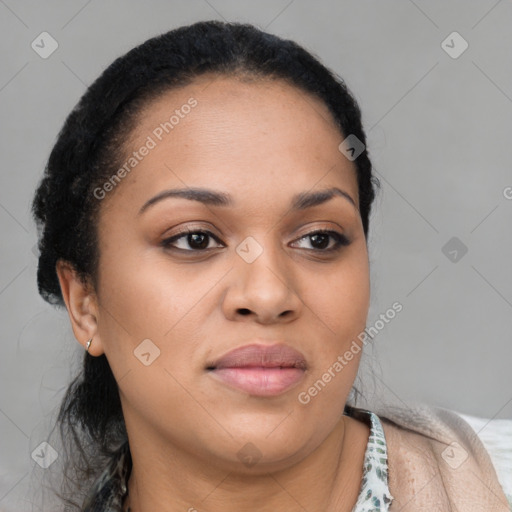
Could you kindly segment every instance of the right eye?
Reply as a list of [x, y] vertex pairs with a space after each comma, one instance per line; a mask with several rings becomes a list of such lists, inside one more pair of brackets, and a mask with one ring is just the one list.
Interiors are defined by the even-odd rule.
[[[216, 247], [210, 247], [210, 242], [213, 240], [220, 244], [221, 243], [219, 239], [209, 231], [205, 230], [189, 230], [173, 236], [162, 241], [161, 244], [164, 248], [172, 250], [175, 249], [180, 251], [193, 252], [204, 251]], [[180, 243], [181, 247], [177, 246], [176, 242]]]

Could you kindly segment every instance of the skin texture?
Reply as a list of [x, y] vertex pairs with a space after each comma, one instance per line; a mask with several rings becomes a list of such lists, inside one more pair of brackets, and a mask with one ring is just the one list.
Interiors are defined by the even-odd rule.
[[[358, 206], [358, 190], [355, 166], [337, 149], [343, 138], [323, 102], [281, 81], [242, 81], [233, 77], [202, 76], [186, 87], [168, 92], [147, 105], [125, 150], [127, 157], [151, 136], [158, 143], [102, 201], [99, 228], [100, 264], [96, 290], [80, 281], [66, 262], [58, 263], [59, 278], [75, 336], [83, 344], [93, 336], [90, 355], [106, 354], [119, 386], [134, 465], [129, 484], [129, 500], [133, 511], [320, 510], [350, 511], [357, 500], [369, 428], [342, 413], [359, 365], [360, 351], [307, 405], [298, 401], [298, 394], [313, 385], [349, 347], [366, 325], [370, 294], [368, 253]], [[286, 343], [303, 353], [309, 366], [297, 386], [270, 398], [249, 395], [214, 379], [205, 367], [231, 349], [255, 342], [263, 344]], [[144, 203], [165, 189], [203, 187], [232, 195], [233, 206], [215, 206], [181, 198], [167, 198], [138, 213]], [[291, 197], [298, 193], [316, 191], [336, 186], [350, 195], [356, 206], [339, 195], [320, 205], [294, 212], [290, 208]], [[152, 134], [154, 130], [192, 97], [198, 102], [160, 142]], [[307, 233], [324, 228], [344, 234], [351, 243], [329, 254], [324, 247], [337, 245], [334, 237], [317, 246]], [[186, 235], [166, 249], [160, 242], [188, 228], [193, 232], [208, 230], [216, 236], [190, 246]], [[159, 348], [161, 354], [147, 367], [133, 353], [145, 338]], [[250, 235], [264, 251], [250, 264], [235, 250]], [[249, 467], [237, 455], [250, 442], [257, 448], [258, 462]]]

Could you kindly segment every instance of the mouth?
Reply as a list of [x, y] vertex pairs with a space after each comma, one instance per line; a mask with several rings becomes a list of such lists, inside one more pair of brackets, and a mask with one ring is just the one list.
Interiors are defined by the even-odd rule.
[[285, 344], [268, 345], [253, 344], [241, 347], [231, 351], [205, 368], [213, 378], [231, 387], [255, 396], [273, 396], [281, 394], [298, 384], [303, 378], [307, 369], [307, 363], [304, 356], [300, 352]]

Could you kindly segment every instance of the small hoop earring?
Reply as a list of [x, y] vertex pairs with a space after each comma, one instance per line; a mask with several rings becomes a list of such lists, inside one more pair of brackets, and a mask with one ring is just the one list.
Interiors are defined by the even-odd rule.
[[91, 346], [92, 340], [94, 338], [92, 338], [88, 340], [86, 344], [86, 351], [89, 352], [90, 344]]

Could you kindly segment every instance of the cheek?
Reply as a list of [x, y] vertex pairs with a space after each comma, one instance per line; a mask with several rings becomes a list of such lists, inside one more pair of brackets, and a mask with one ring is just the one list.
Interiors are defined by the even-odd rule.
[[183, 360], [196, 365], [194, 355], [201, 343], [198, 333], [211, 314], [212, 300], [207, 293], [214, 289], [224, 271], [212, 268], [199, 274], [198, 266], [193, 264], [173, 265], [165, 253], [153, 248], [149, 251], [105, 253], [101, 268], [100, 289], [100, 302], [104, 310], [99, 331], [105, 344], [105, 351], [113, 369], [119, 374], [139, 365], [133, 354], [143, 341], [149, 339], [161, 352], [155, 364], [170, 368], [183, 367]]
[[321, 349], [315, 351], [315, 357], [308, 380], [297, 392], [297, 400], [312, 417], [316, 415], [328, 416], [331, 420], [341, 413], [358, 371], [361, 357], [364, 349], [361, 336], [366, 326], [370, 297], [369, 268], [365, 250], [355, 252], [341, 263], [336, 272], [331, 272], [325, 276], [317, 276], [315, 282], [317, 286], [311, 288], [309, 303], [313, 305], [310, 317], [313, 328], [309, 332], [313, 333], [316, 328], [317, 335], [315, 341]]
[[100, 283], [102, 293], [101, 298], [105, 305], [118, 320], [122, 320], [122, 327], [132, 335], [138, 337], [164, 336], [199, 300], [201, 291], [188, 276], [188, 271], [182, 271], [172, 267], [164, 257], [153, 257], [154, 253], [139, 254], [128, 254], [113, 256], [105, 255], [105, 262], [103, 266], [103, 278]]
[[339, 343], [346, 341], [349, 337], [356, 336], [364, 329], [366, 323], [370, 300], [370, 289], [368, 260], [366, 251], [355, 248], [346, 257], [341, 259], [339, 265], [324, 272], [316, 272], [314, 279], [314, 285], [307, 288], [309, 298], [307, 302], [318, 324]]
[[344, 404], [357, 373], [364, 348], [360, 336], [366, 326], [370, 297], [369, 269], [366, 246], [361, 245], [341, 259], [337, 267], [315, 277], [315, 287], [309, 287], [310, 295], [306, 303], [311, 304], [310, 327], [311, 336], [316, 332], [315, 342], [321, 349], [315, 351], [314, 364], [306, 384], [299, 391], [304, 394], [298, 397], [301, 404], [310, 404], [306, 407], [315, 411], [319, 411], [334, 404]]

